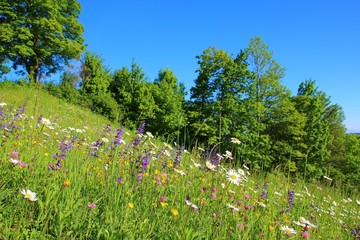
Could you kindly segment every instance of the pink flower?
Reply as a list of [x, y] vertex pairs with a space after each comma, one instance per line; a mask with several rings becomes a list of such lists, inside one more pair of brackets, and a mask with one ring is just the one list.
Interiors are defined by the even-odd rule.
[[250, 200], [250, 195], [246, 195], [245, 198], [246, 200]]
[[244, 229], [244, 225], [240, 223], [238, 224], [237, 225], [237, 226], [239, 230], [243, 230]]
[[242, 206], [243, 202], [239, 200], [238, 203], [237, 201], [238, 206]]
[[166, 197], [165, 196], [161, 196], [159, 200], [161, 201], [159, 202], [166, 202]]
[[216, 198], [217, 197], [216, 193], [212, 193], [211, 196], [212, 198]]
[[251, 206], [250, 205], [246, 205], [245, 208], [246, 210], [250, 210], [251, 208]]
[[22, 167], [27, 167], [29, 165], [25, 162], [21, 162], [18, 164]]
[[308, 239], [309, 237], [309, 233], [307, 231], [303, 231], [302, 233], [301, 231], [301, 235], [304, 239]]
[[88, 208], [93, 209], [97, 207], [95, 203], [94, 202], [89, 204], [88, 203]]
[[18, 157], [18, 152], [14, 151], [13, 151], [11, 155], [12, 155], [12, 157], [17, 159]]

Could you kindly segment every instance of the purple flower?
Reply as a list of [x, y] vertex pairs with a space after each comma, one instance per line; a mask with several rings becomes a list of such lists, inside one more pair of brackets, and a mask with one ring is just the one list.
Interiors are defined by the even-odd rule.
[[262, 194], [261, 193], [261, 198], [266, 199], [267, 193], [267, 188], [269, 183], [267, 182], [266, 182], [263, 187]]
[[142, 175], [139, 173], [137, 176], [137, 181], [141, 182], [142, 180]]
[[122, 178], [118, 178], [117, 181], [118, 183], [122, 183], [123, 179]]
[[115, 142], [115, 145], [119, 145], [121, 143], [123, 132], [124, 134], [124, 129], [122, 128], [119, 130], [118, 130]]
[[147, 156], [143, 158], [142, 162], [141, 167], [143, 170], [144, 171], [148, 170], [147, 169], [147, 165], [148, 167], [150, 160], [150, 156], [152, 155], [148, 154]]
[[181, 146], [183, 147], [178, 147], [177, 155], [173, 164], [173, 168], [175, 168], [179, 166], [181, 161], [182, 153], [184, 151], [185, 147]]
[[143, 133], [145, 126], [145, 121], [143, 121], [140, 126], [137, 130], [136, 133], [138, 136], [137, 138], [132, 141], [134, 142], [132, 142], [134, 146], [138, 146], [139, 145], [141, 140], [141, 136]]
[[295, 192], [291, 190], [288, 190], [288, 200], [289, 204], [288, 208], [291, 209], [291, 205], [292, 206], [294, 202], [294, 198]]

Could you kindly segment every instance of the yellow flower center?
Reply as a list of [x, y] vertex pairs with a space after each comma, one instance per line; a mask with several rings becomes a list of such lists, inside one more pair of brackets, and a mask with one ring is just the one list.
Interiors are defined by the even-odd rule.
[[233, 173], [230, 177], [232, 178], [230, 179], [236, 180], [237, 178], [238, 177], [234, 174]]

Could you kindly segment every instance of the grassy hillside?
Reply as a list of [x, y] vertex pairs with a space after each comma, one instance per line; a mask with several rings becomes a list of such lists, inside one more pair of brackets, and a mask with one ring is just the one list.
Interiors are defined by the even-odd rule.
[[[216, 156], [201, 149], [195, 149], [189, 152], [181, 147], [157, 142], [155, 138], [143, 128], [138, 129], [137, 135], [115, 126], [104, 127], [106, 120], [83, 109], [70, 105], [36, 89], [2, 87], [0, 91], [0, 194], [0, 239], [289, 239], [358, 239], [360, 235], [360, 196], [347, 196], [330, 186], [330, 179], [316, 185], [299, 181], [295, 182], [281, 174], [254, 174], [249, 172], [245, 166], [230, 165], [232, 155], [228, 151]], [[17, 109], [27, 101], [25, 113], [19, 113]], [[38, 121], [40, 114], [44, 119]], [[221, 159], [219, 163], [213, 159]]]
[[18, 107], [25, 104], [25, 111], [26, 115], [36, 118], [42, 116], [49, 119], [51, 122], [55, 122], [60, 125], [76, 128], [91, 127], [89, 131], [101, 129], [104, 125], [109, 124], [108, 120], [100, 115], [94, 113], [87, 109], [74, 105], [50, 95], [39, 87], [35, 88], [36, 87], [31, 88], [26, 86], [22, 86], [9, 83], [0, 85], [0, 102], [4, 102], [13, 107]]

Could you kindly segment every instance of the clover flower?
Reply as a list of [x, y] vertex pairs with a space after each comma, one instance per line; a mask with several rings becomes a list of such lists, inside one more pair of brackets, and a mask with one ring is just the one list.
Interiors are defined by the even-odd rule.
[[89, 204], [88, 203], [88, 207], [89, 209], [93, 209], [97, 207], [97, 205], [93, 202]]

